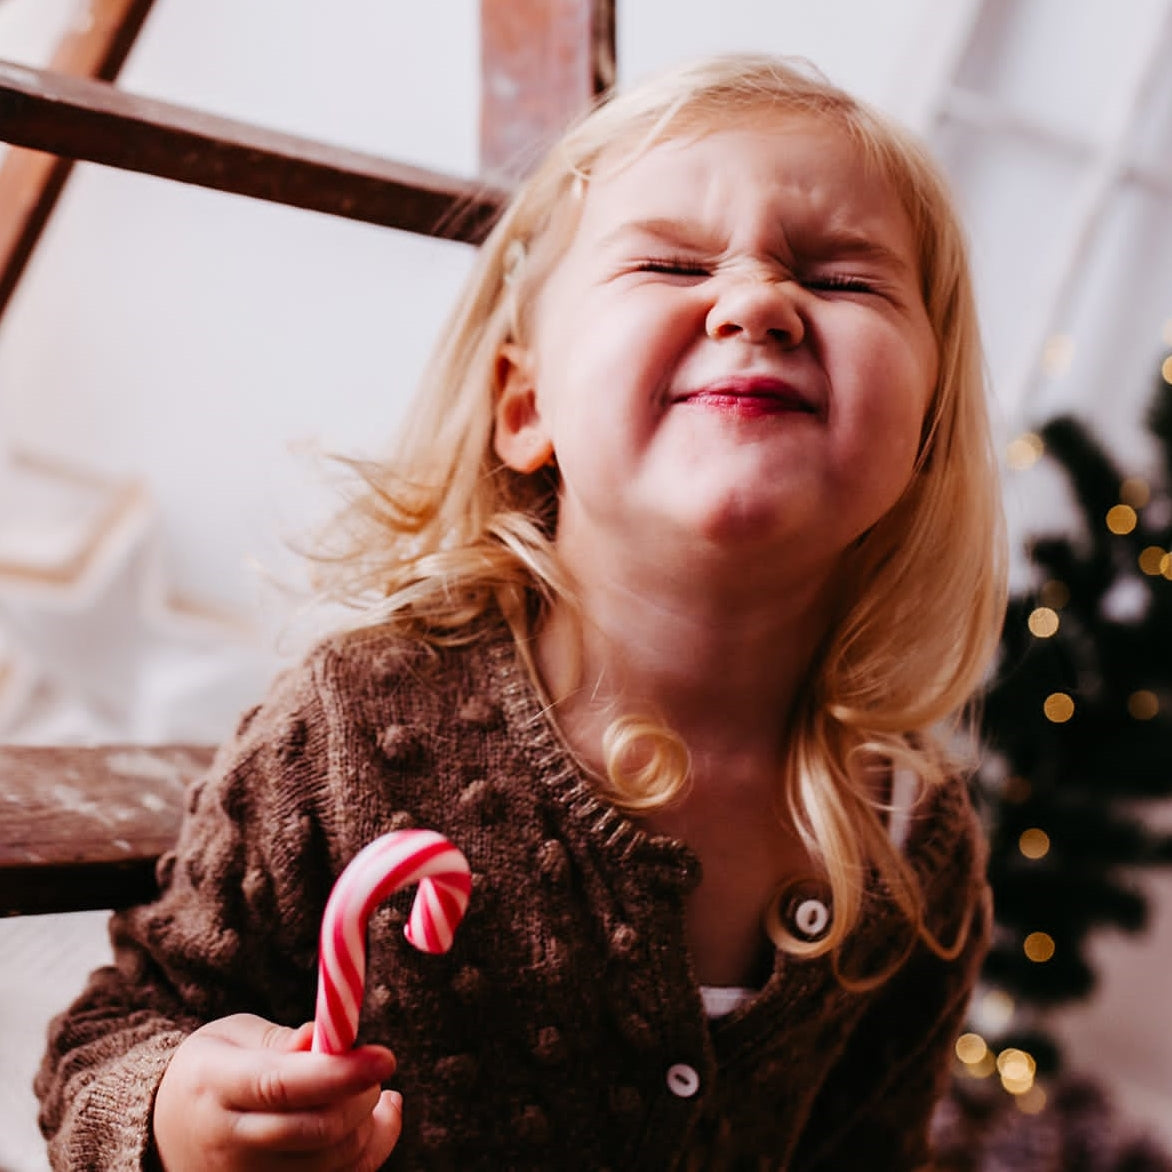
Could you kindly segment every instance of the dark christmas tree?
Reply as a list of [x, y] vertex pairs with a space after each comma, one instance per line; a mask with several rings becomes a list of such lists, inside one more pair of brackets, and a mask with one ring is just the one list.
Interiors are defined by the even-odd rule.
[[[1085, 954], [1088, 936], [1104, 925], [1136, 932], [1145, 925], [1146, 901], [1133, 881], [1138, 868], [1172, 863], [1172, 837], [1150, 831], [1144, 823], [1143, 800], [1172, 797], [1172, 507], [1172, 385], [1160, 374], [1149, 421], [1160, 446], [1163, 466], [1155, 487], [1125, 476], [1083, 425], [1069, 416], [1053, 420], [1039, 432], [1045, 451], [1067, 476], [1084, 523], [1079, 534], [1034, 540], [1027, 550], [1039, 582], [1034, 593], [1010, 600], [996, 677], [985, 698], [982, 730], [990, 761], [977, 779], [978, 801], [986, 812], [991, 836], [990, 880], [994, 888], [997, 930], [983, 975], [989, 985], [1006, 991], [1021, 1005], [1047, 1008], [1089, 995], [1096, 979]], [[1058, 1060], [1053, 1047], [1033, 1040], [1044, 1069]], [[1022, 1045], [1027, 1039], [1005, 1037], [996, 1042]]]
[[[986, 695], [982, 721], [985, 761], [974, 782], [975, 798], [990, 835], [989, 875], [995, 898], [995, 931], [974, 1013], [973, 1032], [958, 1043], [958, 1055], [975, 1079], [960, 1077], [950, 1107], [977, 1137], [1005, 1124], [1011, 1098], [995, 1086], [1016, 1095], [1014, 1116], [1043, 1112], [1051, 1125], [1071, 1079], [1059, 1080], [1049, 1106], [1034, 1077], [1060, 1072], [1060, 1050], [1041, 1024], [1044, 1010], [1089, 996], [1097, 978], [1087, 956], [1088, 939], [1104, 926], [1138, 933], [1146, 924], [1147, 905], [1140, 880], [1144, 868], [1172, 864], [1172, 837], [1149, 828], [1144, 802], [1172, 797], [1172, 355], [1161, 364], [1148, 422], [1158, 443], [1161, 465], [1152, 482], [1126, 476], [1084, 425], [1070, 416], [1055, 419], [1025, 441], [1054, 462], [1067, 481], [1079, 516], [1078, 531], [1032, 540], [1026, 551], [1035, 579], [1030, 593], [1011, 598], [994, 679]], [[1140, 1160], [1134, 1167], [1167, 1167], [1154, 1152], [1152, 1165]]]

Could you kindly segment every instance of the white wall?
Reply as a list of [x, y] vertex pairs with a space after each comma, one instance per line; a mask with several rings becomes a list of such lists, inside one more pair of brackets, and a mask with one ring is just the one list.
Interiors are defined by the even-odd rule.
[[[270, 554], [275, 529], [300, 520], [306, 470], [291, 459], [288, 445], [311, 439], [350, 449], [389, 431], [469, 261], [468, 249], [83, 164], [75, 172], [0, 331], [0, 433], [6, 440], [151, 482], [164, 510], [168, 569], [177, 591], [246, 608], [254, 602], [247, 558]], [[173, 3], [158, 3], [122, 76], [126, 89], [464, 174], [475, 172], [478, 30], [473, 1], [413, 6], [408, 21], [401, 5], [368, 0], [332, 4], [326, 21], [320, 5], [267, 0]], [[8, 52], [0, 25], [0, 54]]]

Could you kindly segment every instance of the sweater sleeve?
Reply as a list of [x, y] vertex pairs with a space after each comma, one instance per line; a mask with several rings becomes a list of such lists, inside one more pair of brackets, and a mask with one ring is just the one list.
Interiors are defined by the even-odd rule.
[[971, 993], [986, 950], [991, 922], [991, 897], [984, 884], [970, 907], [969, 931], [963, 951], [954, 961], [944, 962], [921, 943], [907, 964], [887, 983], [853, 1032], [847, 1048], [814, 1108], [803, 1137], [804, 1154], [794, 1166], [814, 1172], [918, 1172], [932, 1168], [929, 1131], [933, 1109], [946, 1090], [957, 1036], [961, 1031]]
[[33, 1085], [41, 1104], [39, 1119], [54, 1170], [124, 1172], [151, 1167], [151, 1116], [157, 1087], [176, 1047], [201, 1024], [237, 1012], [250, 1012], [291, 1025], [312, 1017], [317, 926], [330, 882], [329, 861], [313, 799], [324, 771], [326, 724], [316, 703], [309, 668], [279, 679], [267, 704], [246, 716], [235, 738], [222, 749], [206, 778], [192, 786], [178, 844], [159, 864], [160, 897], [152, 904], [116, 913], [109, 922], [114, 964], [94, 971], [78, 1000], [51, 1023], [47, 1050]]

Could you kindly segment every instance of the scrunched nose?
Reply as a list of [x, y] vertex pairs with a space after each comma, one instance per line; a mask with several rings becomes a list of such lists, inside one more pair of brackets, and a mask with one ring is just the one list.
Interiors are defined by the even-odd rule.
[[795, 303], [793, 282], [756, 277], [738, 280], [726, 285], [711, 307], [706, 320], [706, 330], [709, 337], [720, 340], [736, 337], [755, 343], [777, 342], [787, 346], [797, 346], [805, 335], [805, 325]]

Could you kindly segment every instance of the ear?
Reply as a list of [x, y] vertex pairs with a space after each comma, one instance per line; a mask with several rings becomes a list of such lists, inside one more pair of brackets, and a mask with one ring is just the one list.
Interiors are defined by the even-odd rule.
[[493, 443], [495, 451], [504, 464], [515, 471], [526, 474], [534, 472], [553, 460], [553, 443], [548, 434], [538, 406], [532, 358], [528, 351], [514, 343], [506, 343], [501, 347], [496, 364], [496, 399]]

